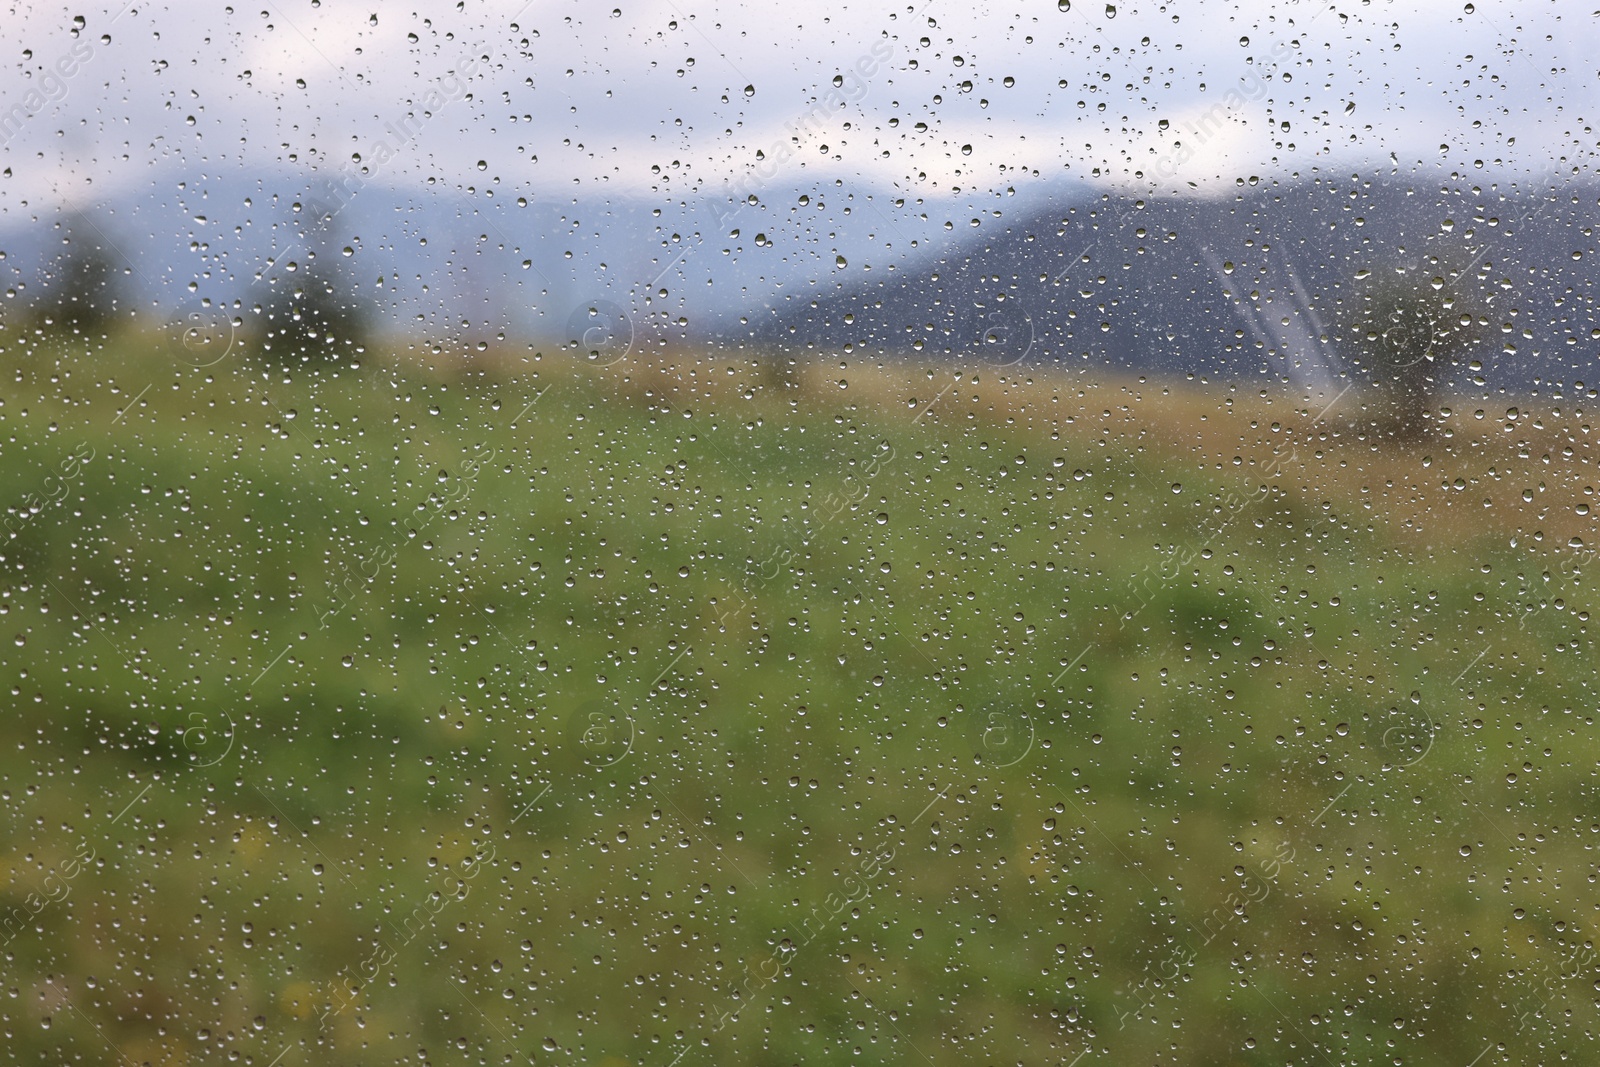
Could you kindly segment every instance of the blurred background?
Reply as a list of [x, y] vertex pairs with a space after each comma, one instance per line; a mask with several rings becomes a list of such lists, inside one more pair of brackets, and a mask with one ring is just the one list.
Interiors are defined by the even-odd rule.
[[1586, 1060], [1599, 1028], [1596, 663], [1588, 643], [1599, 384], [1595, 12], [1565, 3], [856, 4], [806, 11], [677, 0], [614, 7], [534, 0], [419, 7], [269, 0], [259, 7], [10, 6], [0, 101], [0, 671], [10, 696], [0, 727], [0, 1055], [15, 1063], [826, 1063], [1504, 1064]]

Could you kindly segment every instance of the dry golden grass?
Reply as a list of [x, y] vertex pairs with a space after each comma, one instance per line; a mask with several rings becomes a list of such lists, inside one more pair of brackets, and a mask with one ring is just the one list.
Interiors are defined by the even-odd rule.
[[861, 360], [790, 363], [710, 350], [633, 350], [609, 367], [586, 367], [570, 359], [507, 348], [462, 364], [531, 371], [542, 384], [589, 383], [647, 408], [673, 410], [785, 409], [796, 413], [875, 412], [946, 430], [992, 427], [1074, 448], [1134, 451], [1177, 481], [1203, 473], [1252, 485], [1271, 482], [1317, 508], [1326, 503], [1351, 516], [1357, 508], [1422, 548], [1439, 548], [1490, 534], [1556, 546], [1597, 544], [1593, 515], [1598, 449], [1591, 426], [1596, 401], [1583, 397], [1488, 401], [1465, 396], [1445, 398], [1428, 438], [1410, 445], [1382, 439], [1363, 425], [1371, 416], [1358, 389], [1330, 397], [1269, 388], [1041, 367], [972, 368]]
[[948, 426], [1005, 425], [1089, 447], [1136, 448], [1171, 471], [1176, 482], [1188, 471], [1242, 472], [1247, 480], [1275, 482], [1309, 504], [1368, 510], [1409, 539], [1439, 546], [1489, 533], [1565, 546], [1574, 538], [1593, 546], [1597, 447], [1591, 425], [1596, 401], [1581, 397], [1492, 405], [1473, 397], [1446, 397], [1425, 440], [1407, 445], [1382, 439], [1365, 427], [1370, 414], [1359, 390], [1328, 397], [1140, 377], [1072, 373], [1043, 368], [957, 371], [853, 366], [845, 370], [809, 367], [805, 380], [810, 394], [836, 392], [844, 379], [858, 404], [925, 413], [924, 418]]

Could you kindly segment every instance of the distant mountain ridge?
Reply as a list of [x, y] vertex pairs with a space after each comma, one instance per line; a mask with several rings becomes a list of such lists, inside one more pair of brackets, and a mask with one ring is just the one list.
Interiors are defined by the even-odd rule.
[[1386, 270], [1426, 284], [1437, 275], [1452, 278], [1488, 310], [1491, 337], [1473, 354], [1483, 368], [1462, 367], [1457, 385], [1480, 376], [1486, 388], [1521, 388], [1547, 381], [1593, 380], [1600, 372], [1600, 333], [1595, 304], [1600, 268], [1593, 231], [1600, 181], [1553, 183], [1546, 190], [1433, 191], [1360, 178], [1246, 186], [1231, 200], [1140, 200], [1109, 193], [985, 225], [918, 271], [900, 271], [849, 290], [785, 298], [724, 341], [815, 356], [917, 356], [998, 365], [1045, 363], [1148, 372], [1288, 380], [1298, 386], [1329, 386], [1345, 369], [1334, 325], [1363, 282]]
[[[369, 303], [391, 331], [426, 339], [507, 334], [557, 348], [590, 321], [593, 305], [636, 345], [668, 341], [810, 357], [863, 356], [977, 360], [991, 366], [1038, 363], [1331, 386], [1345, 370], [1334, 324], [1367, 272], [1402, 271], [1422, 284], [1436, 272], [1457, 273], [1491, 314], [1492, 334], [1452, 384], [1522, 389], [1544, 381], [1600, 380], [1596, 306], [1600, 267], [1593, 231], [1600, 180], [1576, 178], [1528, 187], [1364, 177], [1242, 184], [1233, 198], [1143, 199], [1064, 179], [955, 199], [925, 200], [830, 181], [763, 186], [755, 203], [727, 201], [720, 191], [662, 203], [635, 197], [492, 196], [462, 187], [410, 191], [368, 182], [344, 205], [315, 174], [206, 175], [173, 172], [142, 190], [83, 207], [97, 218], [141, 315], [176, 320], [200, 301], [247, 312], [268, 286], [290, 284], [311, 258], [338, 273], [350, 300]], [[53, 217], [0, 211], [0, 292], [23, 304], [62, 249]]]
[[[0, 208], [0, 293], [21, 304], [45, 289], [64, 252], [60, 223], [74, 215], [94, 221], [86, 231], [126, 273], [121, 280], [131, 303], [147, 317], [178, 318], [200, 301], [228, 307], [260, 301], [263, 285], [288, 284], [311, 263], [342, 276], [349, 299], [366, 303], [390, 332], [425, 337], [497, 332], [558, 343], [571, 314], [596, 298], [622, 306], [641, 334], [704, 339], [782, 287], [834, 272], [835, 259], [888, 262], [948, 238], [940, 222], [880, 191], [839, 189], [835, 183], [773, 180], [761, 187], [758, 203], [732, 202], [728, 189], [709, 189], [694, 197], [495, 195], [457, 187], [403, 188], [372, 179], [340, 194], [327, 174], [284, 170], [253, 176], [234, 171], [211, 174], [173, 168], [134, 189], [81, 204]], [[954, 201], [941, 211], [972, 213]]]

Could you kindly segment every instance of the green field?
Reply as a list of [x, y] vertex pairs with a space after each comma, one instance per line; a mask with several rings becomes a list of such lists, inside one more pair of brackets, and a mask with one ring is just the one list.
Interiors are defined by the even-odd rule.
[[239, 355], [200, 371], [134, 339], [91, 351], [11, 335], [0, 417], [4, 750], [2, 1047], [18, 1063], [1026, 1064], [1430, 1064], [1588, 1062], [1599, 1020], [1596, 690], [1582, 554], [1566, 542], [1586, 525], [1594, 472], [1583, 411], [1453, 415], [1464, 427], [1406, 454], [1312, 422], [1292, 400], [1192, 383], [1183, 397], [1160, 386], [860, 364], [783, 375], [726, 354], [590, 373], [560, 357], [512, 351], [429, 371], [399, 362], [286, 376]]

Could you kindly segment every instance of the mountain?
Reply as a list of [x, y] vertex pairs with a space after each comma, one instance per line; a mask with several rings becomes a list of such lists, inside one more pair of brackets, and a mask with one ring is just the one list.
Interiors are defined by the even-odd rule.
[[1450, 384], [1518, 390], [1553, 381], [1595, 380], [1600, 341], [1595, 304], [1600, 268], [1592, 227], [1600, 184], [1586, 178], [1527, 188], [1443, 184], [1435, 189], [1354, 175], [1346, 180], [1244, 183], [1230, 199], [1145, 200], [1109, 193], [1042, 206], [1028, 214], [975, 219], [969, 236], [912, 269], [878, 272], [876, 278], [840, 272], [825, 291], [790, 293], [722, 336], [724, 344], [810, 356], [934, 357], [992, 366], [1044, 363], [1237, 380], [1274, 379], [1326, 391], [1348, 368], [1349, 352], [1338, 344], [1339, 325], [1364, 286], [1382, 278], [1425, 287], [1437, 279], [1451, 283], [1490, 320], [1471, 358]]
[[999, 366], [1046, 363], [1334, 388], [1349, 362], [1336, 337], [1352, 301], [1373, 278], [1454, 279], [1490, 320], [1488, 335], [1452, 384], [1509, 390], [1598, 377], [1595, 294], [1600, 290], [1593, 226], [1600, 182], [1579, 177], [1534, 187], [1452, 178], [1429, 188], [1401, 176], [1242, 182], [1231, 198], [1143, 199], [1064, 180], [930, 201], [836, 181], [784, 184], [658, 202], [636, 197], [504, 195], [468, 187], [399, 188], [375, 181], [339, 192], [317, 174], [209, 175], [176, 170], [92, 205], [0, 212], [0, 291], [25, 304], [63, 264], [62, 219], [90, 217], [111, 261], [126, 266], [124, 302], [161, 321], [180, 321], [202, 303], [242, 318], [311, 263], [338, 277], [348, 300], [369, 306], [386, 330], [430, 347], [504, 334], [555, 347], [600, 332], [613, 347], [668, 340], [809, 357], [933, 357]]
[[701, 339], [715, 334], [770, 295], [834, 270], [836, 258], [891, 260], [946, 237], [942, 222], [950, 212], [977, 210], [957, 201], [936, 217], [875, 190], [847, 190], [832, 182], [769, 182], [736, 197], [724, 190], [657, 200], [595, 193], [498, 195], [496, 191], [438, 184], [419, 188], [348, 180], [341, 187], [324, 174], [284, 170], [251, 175], [233, 169], [212, 173], [174, 167], [145, 183], [105, 194], [96, 203], [0, 206], [0, 292], [21, 305], [39, 297], [69, 257], [63, 243], [68, 219], [90, 220], [76, 228], [121, 269], [125, 303], [160, 321], [181, 321], [202, 305], [243, 316], [310, 266], [340, 277], [348, 300], [365, 304], [388, 332], [432, 342], [502, 333], [558, 344], [593, 302], [615, 304], [637, 334]]

